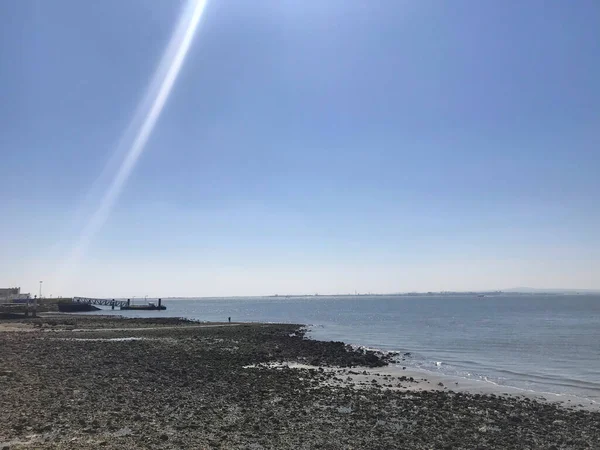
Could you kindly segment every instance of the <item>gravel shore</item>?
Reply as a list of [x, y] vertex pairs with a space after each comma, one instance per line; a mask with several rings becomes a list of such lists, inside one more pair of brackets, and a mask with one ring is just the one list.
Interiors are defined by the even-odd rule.
[[[51, 316], [17, 324], [0, 320], [0, 449], [39, 448], [153, 448], [260, 448], [471, 449], [600, 449], [600, 412], [571, 409], [511, 396], [482, 395], [444, 391], [417, 391], [410, 386], [417, 380], [387, 377], [386, 382], [356, 385], [341, 382], [363, 373], [364, 367], [384, 367], [389, 356], [355, 349], [338, 342], [323, 342], [306, 339], [300, 325], [226, 324], [197, 324], [178, 319], [121, 319], [113, 317]], [[322, 369], [329, 366], [346, 367], [342, 380], [340, 371]], [[287, 367], [284, 362], [318, 367]]]

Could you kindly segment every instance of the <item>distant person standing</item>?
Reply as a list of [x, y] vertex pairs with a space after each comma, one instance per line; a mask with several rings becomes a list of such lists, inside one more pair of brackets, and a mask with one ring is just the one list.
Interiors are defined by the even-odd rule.
[[228, 317], [228, 322], [231, 323], [231, 317]]

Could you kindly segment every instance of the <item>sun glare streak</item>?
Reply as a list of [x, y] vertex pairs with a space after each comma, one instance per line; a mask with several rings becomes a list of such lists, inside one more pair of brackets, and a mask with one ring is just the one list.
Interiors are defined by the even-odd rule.
[[111, 180], [97, 207], [83, 228], [66, 261], [67, 271], [72, 270], [79, 262], [95, 236], [105, 223], [120, 194], [142, 153], [170, 94], [188, 52], [198, 25], [206, 6], [207, 0], [190, 0], [183, 13], [145, 95], [121, 140], [120, 148], [131, 139], [131, 144], [125, 154], [120, 165]]

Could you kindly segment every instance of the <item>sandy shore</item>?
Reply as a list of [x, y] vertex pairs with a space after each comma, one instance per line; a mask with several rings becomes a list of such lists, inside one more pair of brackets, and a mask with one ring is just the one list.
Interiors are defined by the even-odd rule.
[[511, 395], [485, 395], [468, 386], [450, 385], [447, 379], [386, 366], [389, 356], [354, 349], [341, 343], [307, 340], [299, 325], [196, 324], [177, 319], [121, 319], [113, 317], [53, 316], [24, 322], [0, 321], [0, 449], [37, 448], [360, 448], [413, 448], [417, 449], [446, 448], [541, 448], [545, 449], [600, 448], [600, 413]]

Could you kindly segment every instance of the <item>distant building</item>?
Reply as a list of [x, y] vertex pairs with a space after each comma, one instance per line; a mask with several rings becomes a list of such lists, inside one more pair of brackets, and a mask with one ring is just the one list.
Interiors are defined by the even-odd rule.
[[12, 288], [0, 288], [0, 302], [8, 302], [13, 300], [26, 299], [32, 298], [29, 293], [21, 293], [21, 287], [14, 287]]

